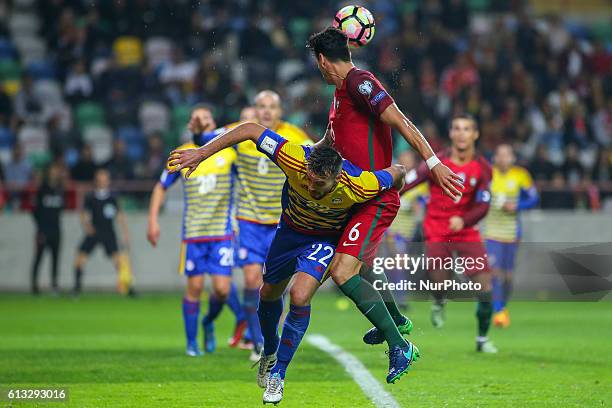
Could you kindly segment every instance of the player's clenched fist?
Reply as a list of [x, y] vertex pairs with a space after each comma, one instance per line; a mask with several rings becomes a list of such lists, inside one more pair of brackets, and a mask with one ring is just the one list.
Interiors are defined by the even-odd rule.
[[461, 190], [464, 188], [462, 179], [442, 163], [437, 163], [431, 170], [433, 181], [442, 188], [445, 194], [455, 201], [457, 201], [461, 198], [462, 194]]

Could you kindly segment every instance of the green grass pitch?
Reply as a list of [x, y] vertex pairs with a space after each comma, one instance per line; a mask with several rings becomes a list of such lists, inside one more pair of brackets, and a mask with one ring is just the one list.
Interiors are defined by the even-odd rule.
[[[68, 387], [70, 395], [69, 403], [41, 403], [37, 406], [106, 407], [234, 407], [260, 406], [262, 393], [255, 383], [256, 370], [250, 368], [247, 352], [228, 348], [225, 342], [233, 326], [233, 316], [225, 309], [217, 325], [218, 352], [198, 358], [185, 357], [179, 295], [143, 295], [134, 301], [111, 295], [86, 295], [79, 299], [6, 295], [0, 297], [0, 387]], [[492, 329], [491, 337], [500, 349], [499, 355], [479, 355], [474, 352], [474, 304], [470, 302], [451, 302], [447, 309], [447, 325], [441, 330], [434, 330], [429, 323], [429, 302], [413, 302], [410, 315], [416, 324], [411, 339], [419, 346], [422, 356], [411, 372], [394, 385], [383, 385], [405, 407], [505, 407], [603, 407], [612, 402], [612, 303], [574, 303], [517, 302], [511, 305], [512, 327], [506, 330]], [[373, 406], [344, 370], [326, 354], [304, 342], [287, 372], [284, 407], [362, 407]], [[315, 300], [309, 333], [322, 334], [360, 359], [377, 379], [384, 383], [388, 361], [383, 346], [366, 346], [360, 339], [370, 324], [351, 307], [343, 312], [336, 307], [337, 295], [321, 293]], [[34, 402], [11, 405], [33, 407]], [[9, 406], [7, 402], [0, 402], [0, 407]]]

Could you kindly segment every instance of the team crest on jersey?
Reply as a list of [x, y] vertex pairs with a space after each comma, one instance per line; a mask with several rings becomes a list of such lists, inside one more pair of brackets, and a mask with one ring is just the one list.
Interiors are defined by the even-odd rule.
[[364, 95], [368, 96], [371, 94], [373, 87], [372, 82], [368, 80], [363, 81], [358, 87], [359, 92]]
[[470, 186], [474, 187], [476, 185], [477, 181], [475, 177], [471, 177], [470, 180]]
[[226, 163], [226, 162], [225, 158], [221, 157], [218, 157], [216, 160], [216, 164], [218, 168], [223, 167]]
[[340, 197], [335, 197], [331, 199], [331, 203], [334, 204], [338, 204], [342, 203], [342, 198]]
[[241, 247], [238, 252], [238, 255], [239, 259], [243, 260], [247, 258], [248, 254], [248, 252], [247, 248]]
[[515, 186], [515, 181], [513, 180], [508, 180], [507, 182], [507, 186], [509, 189], [513, 189]]

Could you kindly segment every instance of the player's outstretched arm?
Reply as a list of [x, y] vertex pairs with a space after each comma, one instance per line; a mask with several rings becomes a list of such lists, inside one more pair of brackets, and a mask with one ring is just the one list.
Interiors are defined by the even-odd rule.
[[247, 140], [257, 141], [259, 137], [266, 129], [264, 126], [251, 122], [246, 122], [235, 127], [219, 135], [203, 146], [197, 149], [175, 150], [171, 152], [168, 161], [170, 173], [174, 173], [187, 168], [184, 178], [188, 178], [198, 166], [202, 162], [214, 154], [224, 149]]
[[455, 200], [461, 197], [463, 186], [461, 178], [453, 172], [438, 159], [425, 138], [418, 129], [399, 109], [394, 102], [386, 108], [380, 117], [383, 122], [400, 132], [404, 138], [420, 155], [427, 164], [431, 172], [433, 181], [441, 187], [447, 196]]

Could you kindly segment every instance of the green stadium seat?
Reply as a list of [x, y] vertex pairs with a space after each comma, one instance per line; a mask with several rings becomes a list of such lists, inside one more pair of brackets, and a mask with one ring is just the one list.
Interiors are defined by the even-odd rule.
[[591, 28], [594, 36], [599, 39], [605, 43], [612, 43], [612, 25], [609, 19], [603, 19], [592, 23]]
[[87, 127], [101, 125], [105, 125], [105, 115], [104, 110], [101, 105], [93, 102], [86, 102], [80, 104], [76, 107], [75, 114], [76, 122], [79, 128], [83, 129]]
[[468, 0], [467, 3], [469, 9], [473, 11], [485, 11], [489, 9], [491, 4], [490, 0]]
[[190, 120], [191, 110], [191, 105], [178, 105], [173, 108], [172, 115], [172, 124], [174, 128], [181, 126], [183, 127], [187, 125], [188, 121]]
[[292, 19], [289, 23], [289, 31], [293, 40], [295, 46], [301, 49], [305, 45], [311, 30], [310, 21], [305, 18], [298, 18], [300, 17]]
[[180, 137], [183, 127], [178, 127], [178, 126], [174, 128], [169, 130], [162, 133], [162, 138], [166, 147], [166, 148], [173, 149], [178, 146], [179, 146], [180, 142]]
[[21, 68], [19, 62], [11, 59], [0, 60], [0, 81], [13, 80], [18, 80], [21, 76]]

